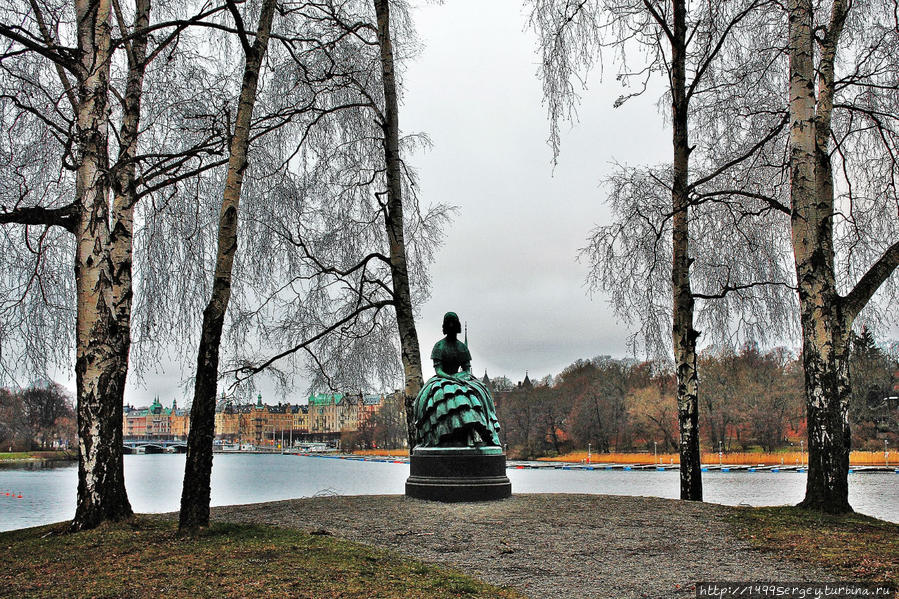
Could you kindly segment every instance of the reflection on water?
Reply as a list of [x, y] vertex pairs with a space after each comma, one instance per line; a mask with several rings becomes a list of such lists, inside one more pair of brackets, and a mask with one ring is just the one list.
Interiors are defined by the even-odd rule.
[[0, 470], [42, 470], [58, 468], [69, 468], [75, 466], [78, 462], [65, 460], [9, 460], [7, 461], [0, 461]]
[[[212, 505], [252, 503], [328, 494], [352, 495], [369, 494], [402, 494], [409, 471], [408, 465], [389, 462], [373, 462], [280, 455], [237, 454], [217, 454], [214, 459], [211, 495]], [[74, 516], [77, 469], [73, 463], [47, 467], [0, 469], [0, 530], [8, 530], [66, 520]], [[545, 469], [537, 470], [509, 469], [508, 473], [513, 485], [513, 493], [596, 493], [677, 498], [679, 493], [678, 473], [674, 471], [588, 471]], [[705, 501], [725, 504], [774, 505], [799, 503], [804, 494], [806, 474], [791, 472], [734, 472], [730, 473], [708, 472], [703, 475]], [[129, 498], [135, 512], [170, 512], [179, 509], [185, 455], [125, 455], [125, 476]], [[899, 523], [899, 474], [886, 473], [850, 474], [850, 502], [857, 511]]]

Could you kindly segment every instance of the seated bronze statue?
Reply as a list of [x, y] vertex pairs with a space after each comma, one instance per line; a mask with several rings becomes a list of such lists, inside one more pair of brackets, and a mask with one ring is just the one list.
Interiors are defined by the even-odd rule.
[[431, 354], [436, 374], [428, 380], [416, 398], [415, 415], [419, 447], [466, 447], [499, 446], [499, 426], [492, 397], [488, 388], [471, 374], [471, 357], [467, 346], [457, 338], [461, 330], [460, 320], [454, 312], [448, 312], [444, 317], [442, 331], [447, 336], [436, 343]]

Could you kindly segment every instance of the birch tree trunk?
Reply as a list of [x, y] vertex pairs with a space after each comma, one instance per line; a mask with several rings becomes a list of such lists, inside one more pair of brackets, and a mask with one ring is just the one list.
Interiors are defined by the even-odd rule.
[[[113, 312], [116, 323], [115, 336], [111, 341], [115, 346], [115, 355], [117, 362], [114, 375], [116, 379], [115, 390], [120, 396], [109, 399], [119, 406], [124, 405], [124, 391], [128, 372], [131, 341], [132, 272], [134, 209], [138, 199], [137, 193], [136, 170], [142, 91], [145, 70], [148, 39], [147, 35], [138, 35], [126, 45], [128, 72], [125, 95], [122, 101], [122, 120], [119, 132], [119, 151], [117, 161], [112, 171], [111, 185], [113, 194], [112, 215], [112, 229], [110, 233], [109, 252], [112, 290]], [[135, 31], [144, 30], [149, 26], [150, 0], [137, 0], [133, 27]], [[123, 33], [127, 31], [121, 15], [116, 11], [120, 29]]]
[[686, 94], [686, 9], [684, 0], [675, 0], [674, 5], [674, 25], [671, 43], [672, 55], [671, 81], [673, 122], [673, 175], [672, 198], [673, 217], [672, 222], [673, 250], [672, 279], [673, 307], [673, 344], [677, 382], [677, 398], [680, 439], [680, 498], [690, 500], [702, 500], [702, 494], [698, 423], [698, 387], [696, 341], [699, 334], [694, 328], [694, 301], [690, 281], [689, 232], [689, 189], [688, 100]]
[[414, 419], [414, 401], [423, 384], [420, 350], [415, 323], [409, 282], [403, 226], [402, 177], [399, 147], [398, 105], [390, 27], [389, 0], [374, 0], [377, 21], [385, 102], [384, 124], [384, 146], [387, 174], [387, 204], [385, 214], [385, 222], [390, 251], [390, 264], [393, 288], [394, 303], [400, 340], [405, 381], [404, 392], [408, 439], [410, 451], [417, 443]]
[[816, 81], [812, 0], [791, 0], [789, 7], [789, 44], [790, 62], [789, 105], [791, 121], [790, 139], [791, 211], [792, 239], [799, 294], [809, 453], [809, 468], [805, 500], [799, 505], [829, 512], [852, 512], [848, 499], [848, 472], [851, 437], [848, 417], [849, 383], [849, 336], [853, 318], [844, 308], [844, 303], [836, 288], [833, 239], [833, 184], [828, 147], [834, 87], [834, 59], [847, 8], [842, 0], [834, 1], [831, 23], [824, 34], [818, 71], [818, 98], [815, 93]]
[[[209, 526], [210, 482], [213, 456], [214, 416], [220, 345], [224, 320], [230, 298], [232, 268], [237, 247], [238, 208], [247, 158], [252, 114], [255, 104], [261, 65], [266, 52], [276, 5], [276, 0], [264, 0], [254, 42], [251, 46], [244, 31], [239, 31], [246, 55], [246, 62], [239, 99], [234, 133], [231, 142], [227, 176], [220, 213], [215, 271], [211, 297], [204, 311], [191, 416], [179, 522], [179, 529], [183, 531]], [[235, 16], [237, 10], [233, 3], [228, 4]]]
[[80, 73], [76, 109], [76, 135], [78, 154], [76, 177], [76, 202], [77, 206], [75, 270], [77, 300], [76, 333], [77, 344], [75, 369], [78, 406], [79, 460], [76, 515], [70, 528], [77, 530], [94, 527], [105, 520], [120, 520], [133, 514], [125, 492], [122, 457], [122, 404], [124, 376], [120, 343], [122, 336], [116, 316], [109, 248], [109, 179], [107, 98], [109, 92], [111, 15], [109, 0], [77, 0], [75, 4]]
[[[789, 7], [790, 90], [789, 105], [791, 122], [790, 139], [791, 213], [792, 241], [799, 296], [809, 451], [809, 467], [806, 494], [801, 506], [833, 513], [852, 512], [848, 497], [848, 475], [851, 440], [849, 420], [850, 374], [849, 366], [851, 330], [855, 319], [880, 287], [899, 265], [899, 242], [893, 243], [843, 297], [839, 293], [836, 280], [833, 223], [836, 212], [830, 144], [835, 91], [835, 60], [844, 26], [852, 5], [848, 0], [834, 0], [828, 25], [817, 31], [813, 28], [814, 10], [811, 0], [791, 0]], [[819, 61], [815, 66], [815, 42], [819, 49]]]
[[[119, 135], [119, 152], [111, 183], [113, 192], [113, 221], [110, 239], [110, 255], [113, 266], [113, 288], [115, 312], [125, 347], [124, 355], [126, 359], [130, 345], [130, 324], [132, 296], [132, 261], [134, 210], [137, 200], [136, 166], [142, 93], [148, 40], [147, 35], [136, 35], [132, 42], [126, 44], [128, 72], [125, 95], [123, 99], [123, 112]], [[137, 0], [135, 20], [133, 30], [138, 31], [149, 27], [150, 0]], [[120, 21], [120, 30], [125, 31], [124, 23]]]

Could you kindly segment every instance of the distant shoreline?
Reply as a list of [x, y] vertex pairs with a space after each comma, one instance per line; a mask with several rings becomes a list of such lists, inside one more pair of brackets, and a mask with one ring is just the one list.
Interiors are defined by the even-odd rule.
[[0, 452], [0, 462], [28, 462], [43, 461], [47, 462], [70, 461], [78, 459], [78, 453], [72, 450], [66, 450], [64, 451], [24, 451]]
[[65, 451], [42, 451], [20, 452], [4, 452], [0, 453], [0, 464], [11, 464], [20, 463], [43, 462], [77, 461], [77, 452], [70, 450]]

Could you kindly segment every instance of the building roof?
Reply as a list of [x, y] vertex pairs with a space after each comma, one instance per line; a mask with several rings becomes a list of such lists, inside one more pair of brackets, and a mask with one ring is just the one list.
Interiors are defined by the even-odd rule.
[[327, 394], [323, 393], [321, 394], [314, 394], [309, 397], [308, 405], [323, 406], [336, 404], [345, 396], [339, 393]]
[[337, 401], [335, 405], [358, 405], [359, 401], [359, 397], [351, 395], [345, 395]]
[[521, 384], [521, 388], [531, 389], [533, 388], [533, 384], [529, 378], [527, 370], [526, 371], [526, 375], [524, 380]]
[[[144, 406], [136, 408], [130, 405], [123, 407], [123, 411], [126, 418], [139, 418], [151, 415], [158, 416], [162, 416], [171, 415], [173, 412], [173, 408], [165, 408], [157, 397], [150, 406]], [[175, 401], [172, 406], [177, 410]]]

